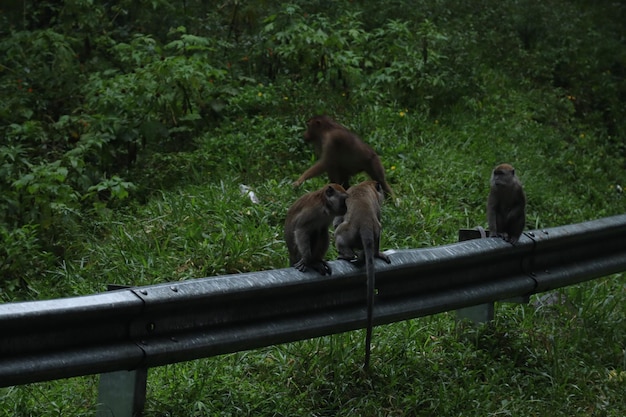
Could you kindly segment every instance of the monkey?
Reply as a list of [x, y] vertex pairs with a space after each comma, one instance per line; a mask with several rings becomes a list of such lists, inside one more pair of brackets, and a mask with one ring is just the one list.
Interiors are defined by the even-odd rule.
[[391, 261], [388, 256], [379, 250], [381, 230], [381, 205], [384, 199], [384, 189], [378, 181], [368, 180], [348, 189], [347, 210], [342, 223], [338, 225], [335, 231], [335, 243], [340, 259], [354, 261], [356, 256], [355, 249], [362, 249], [362, 259], [356, 259], [360, 263], [365, 260], [367, 280], [366, 291], [367, 312], [366, 329], [366, 345], [364, 367], [365, 371], [369, 368], [372, 331], [375, 282], [374, 259], [379, 258], [389, 264]]
[[490, 190], [487, 203], [487, 219], [489, 227], [489, 233], [490, 237], [500, 236], [512, 244], [516, 243], [521, 235], [525, 226], [525, 211], [526, 197], [521, 182], [515, 174], [515, 170], [510, 164], [500, 164], [494, 168], [491, 176], [490, 185]]
[[306, 180], [320, 175], [326, 171], [330, 182], [342, 185], [347, 190], [350, 186], [349, 182], [352, 175], [364, 171], [375, 181], [380, 183], [387, 196], [392, 196], [393, 192], [385, 179], [385, 173], [379, 157], [374, 150], [360, 139], [357, 135], [326, 115], [319, 115], [311, 118], [307, 121], [307, 129], [304, 134], [304, 140], [313, 144], [315, 152], [319, 159], [315, 164], [308, 169], [293, 183], [293, 187], [298, 187]]
[[300, 197], [288, 210], [284, 227], [284, 237], [288, 249], [290, 265], [303, 272], [310, 268], [323, 275], [331, 275], [332, 271], [328, 263], [323, 260], [330, 244], [330, 240], [328, 228], [334, 217], [345, 214], [347, 209], [346, 202], [348, 195], [343, 187], [338, 184], [331, 183], [316, 191], [311, 192]]

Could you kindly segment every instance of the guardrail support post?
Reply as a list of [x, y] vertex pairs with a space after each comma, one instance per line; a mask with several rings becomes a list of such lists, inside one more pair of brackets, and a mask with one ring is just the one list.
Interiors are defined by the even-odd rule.
[[525, 295], [517, 297], [509, 298], [502, 300], [502, 302], [518, 304], [528, 304], [530, 301], [530, 295]]
[[474, 324], [478, 324], [488, 322], [493, 320], [494, 316], [494, 302], [469, 307], [463, 308], [456, 310], [456, 316], [458, 321], [462, 320], [467, 319], [471, 320]]
[[132, 371], [117, 371], [100, 375], [99, 387], [96, 417], [138, 417], [142, 415], [146, 396], [147, 374], [147, 369], [141, 369]]
[[[493, 320], [494, 316], [494, 302], [463, 308], [456, 310], [456, 315], [457, 321], [468, 319], [475, 324], [485, 323]], [[474, 229], [460, 229], [458, 237], [459, 242], [475, 239], [486, 238], [489, 233], [480, 226]]]
[[[147, 376], [148, 368], [141, 368], [133, 371], [119, 371], [101, 374], [99, 382], [96, 417], [138, 417], [142, 416], [146, 398]], [[117, 290], [130, 288], [129, 286], [111, 285], [107, 285], [107, 291]]]

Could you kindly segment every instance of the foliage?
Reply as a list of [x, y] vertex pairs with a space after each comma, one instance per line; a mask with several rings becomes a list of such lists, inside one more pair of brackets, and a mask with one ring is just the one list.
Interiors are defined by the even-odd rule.
[[[383, 248], [416, 248], [455, 242], [458, 228], [484, 225], [484, 207], [490, 169], [500, 161], [515, 164], [528, 196], [528, 227], [534, 229], [613, 215], [624, 211], [626, 110], [626, 51], [622, 38], [626, 7], [619, 2], [511, 1], [328, 2], [320, 0], [270, 4], [264, 0], [203, 1], [8, 2], [0, 12], [0, 275], [0, 301], [42, 299], [103, 291], [105, 283], [136, 285], [287, 266], [281, 226], [289, 203], [306, 191], [321, 187], [326, 178], [314, 178], [295, 191], [289, 184], [314, 161], [313, 151], [301, 139], [306, 118], [325, 112], [361, 135], [380, 154], [390, 183], [400, 200], [383, 208]], [[619, 276], [563, 290], [569, 303], [553, 307], [501, 306], [495, 324], [476, 329], [457, 324], [446, 314], [379, 328], [373, 378], [358, 374], [362, 337], [356, 332], [151, 370], [147, 415], [358, 415], [624, 415], [624, 278]], [[0, 415], [93, 414], [97, 378], [88, 377], [0, 390]], [[260, 203], [241, 193], [241, 183], [252, 188]]]

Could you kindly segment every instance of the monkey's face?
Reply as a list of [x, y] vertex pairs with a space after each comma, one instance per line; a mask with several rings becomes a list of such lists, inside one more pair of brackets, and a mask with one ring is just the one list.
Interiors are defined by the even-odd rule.
[[347, 211], [347, 207], [346, 200], [348, 196], [347, 194], [343, 194], [337, 193], [331, 198], [329, 200], [330, 211], [336, 216], [341, 216], [345, 215]]
[[312, 137], [311, 132], [310, 134], [310, 129], [307, 129], [304, 133], [303, 137], [305, 142], [311, 142], [313, 140]]
[[494, 171], [492, 175], [491, 182], [492, 186], [498, 187], [499, 186], [505, 186], [510, 183], [512, 175], [509, 173], [498, 172]]
[[335, 205], [334, 210], [337, 214], [342, 215], [346, 214], [347, 210], [347, 206], [346, 201], [348, 197], [348, 196], [347, 192], [343, 191], [344, 192], [337, 192], [335, 195], [336, 200], [335, 201]]
[[491, 182], [492, 186], [505, 186], [512, 183], [515, 176], [515, 170], [511, 165], [507, 164], [501, 164], [494, 169], [492, 173]]
[[307, 125], [307, 129], [304, 134], [304, 140], [307, 142], [311, 142], [316, 140], [319, 136], [320, 132], [320, 128], [321, 122], [315, 118], [310, 118], [312, 119], [307, 120], [306, 125]]
[[346, 202], [347, 198], [347, 193], [345, 196], [341, 196], [341, 197], [337, 202], [336, 213], [339, 215], [345, 215], [347, 211], [347, 206]]
[[327, 204], [331, 211], [336, 215], [342, 215], [346, 214], [347, 210], [346, 200], [348, 196], [348, 194], [342, 186], [338, 184], [331, 184], [326, 189], [326, 193]]

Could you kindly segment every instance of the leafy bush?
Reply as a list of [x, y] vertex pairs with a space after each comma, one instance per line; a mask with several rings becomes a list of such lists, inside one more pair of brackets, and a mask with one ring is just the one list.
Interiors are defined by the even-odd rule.
[[37, 226], [29, 225], [8, 230], [2, 225], [0, 225], [0, 278], [0, 299], [4, 302], [11, 301], [10, 295], [17, 290], [21, 289], [27, 285], [27, 278], [34, 277], [41, 268], [48, 267], [52, 265], [53, 258], [52, 254], [44, 250], [39, 242], [38, 235]]
[[344, 88], [360, 79], [364, 58], [362, 48], [367, 37], [359, 20], [359, 13], [345, 13], [336, 22], [321, 14], [309, 14], [303, 11], [301, 7], [295, 4], [285, 4], [279, 13], [269, 16], [263, 31], [268, 40], [265, 46], [272, 66], [269, 72], [273, 78], [280, 75], [316, 83], [329, 82]]

